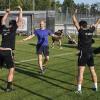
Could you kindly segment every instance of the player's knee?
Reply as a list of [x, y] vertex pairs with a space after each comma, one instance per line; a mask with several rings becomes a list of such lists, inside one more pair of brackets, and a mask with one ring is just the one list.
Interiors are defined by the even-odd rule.
[[49, 61], [49, 57], [46, 57], [45, 60], [48, 61]]
[[13, 67], [9, 69], [9, 75], [13, 75], [15, 68]]

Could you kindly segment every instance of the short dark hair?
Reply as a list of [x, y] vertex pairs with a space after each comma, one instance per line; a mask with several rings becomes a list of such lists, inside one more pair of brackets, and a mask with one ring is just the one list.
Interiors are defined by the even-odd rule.
[[16, 20], [10, 20], [9, 23], [9, 25], [16, 26], [17, 26]]
[[87, 27], [87, 22], [83, 20], [82, 19], [79, 23], [79, 26], [83, 26], [81, 27], [85, 28]]

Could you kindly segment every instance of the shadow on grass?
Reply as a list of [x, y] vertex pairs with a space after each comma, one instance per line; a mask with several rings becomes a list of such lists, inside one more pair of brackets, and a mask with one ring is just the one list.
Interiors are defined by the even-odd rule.
[[18, 72], [29, 76], [32, 77], [39, 79], [47, 83], [60, 88], [66, 90], [72, 91], [72, 90], [65, 88], [59, 85], [54, 82], [52, 82], [46, 79], [50, 79], [56, 81], [62, 82], [67, 84], [74, 85], [74, 84], [60, 80], [50, 77], [43, 75], [38, 74], [27, 70], [23, 70], [23, 68], [18, 68], [17, 66], [16, 71]]
[[[22, 68], [18, 68], [17, 66], [16, 71], [18, 72], [29, 76], [32, 77], [39, 79], [43, 81], [56, 87], [58, 87], [62, 89], [67, 90], [71, 92], [75, 91], [70, 89], [69, 89], [59, 85], [56, 83], [54, 82], [56, 81], [70, 85], [75, 86], [76, 88], [77, 85], [72, 83], [61, 80], [57, 79], [47, 76], [38, 74], [34, 72], [30, 72], [29, 70], [23, 70]], [[90, 90], [91, 88], [84, 86], [82, 87]], [[48, 79], [53, 80], [51, 81], [55, 81], [53, 82], [49, 81]], [[85, 80], [89, 80], [90, 82], [90, 80], [85, 78]], [[69, 74], [68, 72], [67, 74]], [[73, 74], [72, 76], [74, 76]]]
[[[34, 72], [40, 72], [38, 71], [39, 69], [38, 66], [34, 64], [30, 64], [25, 62], [24, 64], [20, 64], [18, 65], [20, 69], [21, 68], [22, 70], [27, 70], [28, 71], [28, 75], [30, 75], [29, 72], [32, 74], [33, 73], [34, 74]], [[70, 73], [66, 71], [65, 73], [64, 71], [60, 71], [61, 70], [53, 69], [53, 68], [50, 68], [48, 67], [47, 70], [54, 71], [55, 72], [61, 73], [66, 75], [73, 76], [73, 77], [77, 77], [75, 74], [73, 74], [71, 72]], [[76, 86], [76, 85], [69, 82], [64, 81], [50, 77], [48, 76], [43, 75], [43, 77], [48, 79], [55, 80], [55, 81], [58, 81], [67, 84]], [[29, 69], [28, 67], [29, 67], [29, 65], [32, 66], [34, 65], [33, 69]], [[84, 80], [92, 81], [90, 79], [87, 78], [84, 78]], [[36, 70], [33, 70], [33, 69], [36, 69]], [[75, 70], [75, 73], [77, 70]], [[39, 75], [39, 74], [36, 74], [36, 75]], [[28, 64], [27, 66], [25, 65]], [[22, 68], [21, 66], [23, 66]], [[25, 74], [24, 72], [23, 74]], [[88, 72], [87, 74], [89, 74]], [[26, 67], [25, 66], [26, 66]], [[28, 66], [28, 67], [27, 66]], [[37, 67], [36, 66], [37, 66]], [[18, 67], [17, 67], [18, 68]], [[30, 67], [31, 68], [31, 67]], [[31, 72], [30, 71], [31, 71]], [[86, 74], [85, 74], [86, 75]]]
[[[19, 88], [32, 94], [40, 97], [46, 100], [52, 100], [52, 98], [45, 96], [35, 92], [28, 89], [19, 85], [15, 84], [12, 85], [17, 86], [15, 87]], [[0, 78], [1, 81], [6, 82], [5, 80], [1, 79]], [[2, 87], [0, 87], [2, 90], [6, 90]], [[12, 93], [12, 92], [11, 91], [11, 93]]]
[[[22, 64], [22, 63], [21, 64], [16, 64], [17, 67], [19, 68], [19, 67], [22, 68], [23, 70], [30, 70], [30, 71], [34, 71], [34, 72], [40, 72], [38, 71], [38, 68], [35, 68], [35, 66], [38, 66], [34, 64], [29, 64], [29, 65], [26, 65], [26, 64]], [[31, 65], [29, 66], [29, 65]], [[31, 66], [31, 67], [30, 67]], [[32, 67], [33, 66], [33, 67]]]
[[[26, 75], [31, 76], [33, 75], [33, 77], [38, 78], [40, 79], [40, 77], [39, 76], [43, 77], [43, 78], [46, 78], [46, 79], [51, 79], [51, 80], [58, 81], [58, 82], [65, 83], [65, 84], [69, 84], [69, 85], [76, 85], [69, 82], [66, 82], [66, 81], [62, 81], [63, 80], [56, 79], [48, 76], [45, 76], [45, 75], [42, 76], [34, 72], [40, 72], [38, 71], [39, 70], [39, 68], [34, 67], [34, 69], [36, 69], [36, 71], [32, 69], [29, 69], [28, 67], [25, 67], [26, 66], [26, 64], [28, 64], [29, 65], [29, 63], [19, 64], [19, 65], [17, 65], [17, 69], [16, 70], [18, 73], [20, 70], [23, 70], [27, 72], [23, 72], [24, 73], [20, 72], [20, 73], [22, 73], [22, 74], [26, 74]], [[47, 70], [51, 70], [52, 71], [58, 72], [63, 74], [70, 75], [70, 76], [75, 76], [75, 75], [66, 72], [58, 71], [59, 70], [51, 69], [51, 68], [47, 68]], [[24, 67], [21, 67], [21, 66], [24, 66]], [[37, 66], [36, 64], [35, 66]], [[24, 65], [25, 64], [25, 66]], [[34, 65], [34, 64], [33, 65]], [[31, 67], [30, 67], [31, 68]]]
[[[61, 80], [54, 78], [44, 75], [42, 76], [37, 73], [38, 72], [38, 68], [34, 67], [33, 68], [34, 69], [29, 69], [28, 67], [31, 66], [38, 66], [36, 64], [32, 64], [32, 63], [25, 62], [24, 64], [22, 63], [17, 65], [16, 71], [23, 74], [27, 75], [31, 77], [34, 77], [43, 81], [45, 81], [45, 82], [53, 85], [60, 88], [64, 89], [68, 90], [67, 89], [59, 85], [56, 83], [49, 81], [47, 80], [49, 79], [53, 81], [56, 81], [70, 85], [76, 86], [76, 84], [74, 84], [68, 81], [69, 82]], [[61, 71], [56, 69], [48, 68], [47, 69], [49, 70], [64, 74], [71, 76], [76, 77], [75, 75], [70, 73]], [[92, 81], [89, 79], [85, 78], [85, 80]], [[90, 88], [82, 86], [85, 88], [90, 89]], [[72, 90], [68, 89], [69, 91], [73, 91]], [[32, 70], [35, 69], [37, 70]], [[29, 67], [31, 68], [33, 67]], [[26, 66], [26, 64], [27, 64], [27, 65]], [[24, 67], [21, 67], [22, 66]], [[36, 73], [35, 74], [35, 72], [36, 72]]]

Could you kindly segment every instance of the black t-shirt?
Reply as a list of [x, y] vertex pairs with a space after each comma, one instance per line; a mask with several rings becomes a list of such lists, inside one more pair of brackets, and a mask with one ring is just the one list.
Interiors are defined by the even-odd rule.
[[86, 29], [82, 29], [80, 28], [78, 32], [79, 32], [78, 37], [78, 49], [87, 49], [91, 48], [92, 42], [93, 32], [95, 31], [95, 27], [93, 25], [93, 27]]
[[16, 26], [14, 26], [10, 28], [8, 28], [4, 25], [3, 24], [0, 28], [0, 29], [2, 36], [1, 47], [7, 48], [11, 48], [13, 51], [15, 48], [15, 43], [16, 31], [18, 27]]

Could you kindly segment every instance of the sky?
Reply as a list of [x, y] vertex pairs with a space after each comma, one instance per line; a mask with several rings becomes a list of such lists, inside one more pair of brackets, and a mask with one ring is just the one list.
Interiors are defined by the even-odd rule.
[[[100, 2], [100, 0], [74, 0], [75, 3], [82, 3], [82, 2], [86, 4], [91, 4], [95, 3]], [[58, 0], [62, 3], [63, 3], [64, 0]]]

